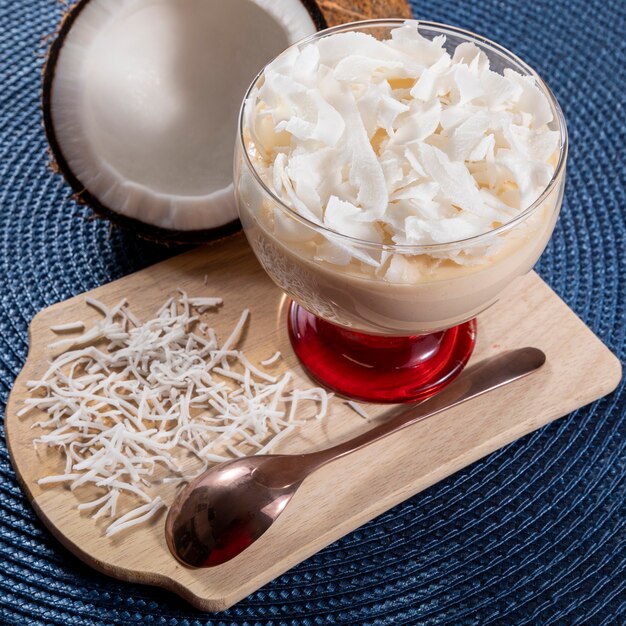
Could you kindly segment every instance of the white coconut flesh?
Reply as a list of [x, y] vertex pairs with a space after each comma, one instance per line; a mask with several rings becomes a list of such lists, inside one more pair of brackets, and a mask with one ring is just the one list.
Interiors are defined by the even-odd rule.
[[56, 64], [50, 98], [51, 114], [57, 144], [74, 176], [103, 206], [117, 213], [160, 228], [185, 231], [214, 229], [237, 218], [232, 185], [232, 165], [239, 107], [248, 85], [263, 65], [295, 41], [317, 30], [301, 0], [93, 0], [85, 5], [66, 36]]

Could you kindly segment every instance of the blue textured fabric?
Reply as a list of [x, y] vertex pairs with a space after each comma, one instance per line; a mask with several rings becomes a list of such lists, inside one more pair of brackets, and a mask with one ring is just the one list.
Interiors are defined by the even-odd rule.
[[[576, 624], [615, 625], [626, 623], [626, 453], [626, 391], [623, 384], [616, 393], [508, 446], [397, 507], [306, 561], [225, 613], [213, 616], [197, 612], [170, 592], [119, 582], [94, 572], [71, 555], [44, 529], [17, 484], [2, 436], [0, 440], [0, 622], [10, 625], [148, 624], [174, 626], [245, 624], [476, 624]], [[565, 204], [552, 241], [538, 266], [542, 276], [623, 361], [625, 354], [626, 257], [625, 130], [626, 4], [621, 0], [421, 0], [413, 5], [416, 17], [462, 26], [488, 36], [521, 55], [543, 75], [562, 103], [569, 125], [571, 146]], [[53, 0], [0, 0], [2, 80], [0, 90], [0, 403], [2, 412], [11, 386], [27, 355], [27, 324], [42, 308], [176, 253], [114, 230], [69, 199], [69, 187], [49, 171], [39, 108], [42, 37], [54, 31], [62, 8]]]

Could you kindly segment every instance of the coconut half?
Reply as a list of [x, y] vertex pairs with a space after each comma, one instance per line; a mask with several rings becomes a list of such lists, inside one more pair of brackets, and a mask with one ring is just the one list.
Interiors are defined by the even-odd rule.
[[232, 184], [232, 166], [238, 111], [245, 91], [258, 71], [287, 46], [319, 29], [338, 23], [366, 17], [407, 16], [411, 14], [404, 0], [386, 3], [375, 0], [352, 1], [268, 0], [80, 0], [66, 16], [51, 47], [44, 75], [43, 102], [44, 122], [54, 161], [74, 190], [78, 199], [92, 207], [97, 213], [148, 238], [176, 242], [202, 242], [231, 233], [239, 228]]

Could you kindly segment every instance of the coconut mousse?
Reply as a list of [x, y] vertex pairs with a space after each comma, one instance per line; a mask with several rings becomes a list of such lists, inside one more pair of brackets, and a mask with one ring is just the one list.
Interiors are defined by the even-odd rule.
[[254, 251], [273, 280], [306, 309], [328, 321], [370, 333], [401, 335], [448, 328], [471, 318], [494, 302], [512, 281], [530, 270], [542, 252], [553, 230], [562, 199], [566, 137], [561, 111], [544, 83], [518, 59], [493, 44], [473, 42], [467, 33], [409, 21], [395, 28], [356, 32], [336, 32], [288, 49], [267, 66], [251, 88], [241, 114], [241, 141], [235, 156], [235, 182], [241, 220]]

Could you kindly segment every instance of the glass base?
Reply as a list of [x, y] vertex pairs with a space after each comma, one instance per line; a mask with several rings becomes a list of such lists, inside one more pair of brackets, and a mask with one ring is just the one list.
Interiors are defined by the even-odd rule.
[[381, 336], [352, 331], [325, 321], [313, 315], [292, 301], [288, 313], [289, 334], [294, 351], [309, 374], [320, 383], [341, 395], [356, 400], [378, 403], [403, 403], [419, 401], [434, 395], [458, 376], [469, 359], [475, 345], [476, 321], [472, 320], [447, 330], [421, 335], [398, 337]]

